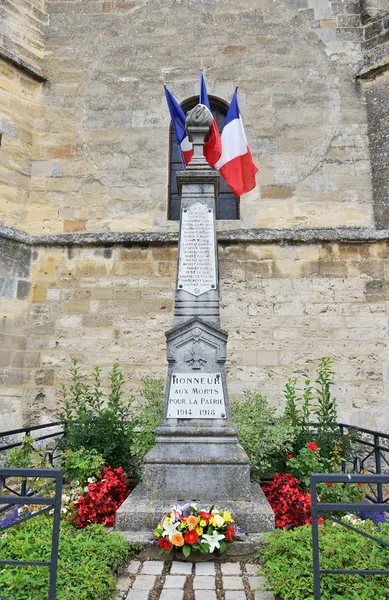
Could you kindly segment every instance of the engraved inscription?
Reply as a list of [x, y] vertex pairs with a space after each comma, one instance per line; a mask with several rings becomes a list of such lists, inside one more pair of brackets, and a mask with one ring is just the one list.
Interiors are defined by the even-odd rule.
[[219, 373], [174, 373], [171, 377], [167, 418], [186, 419], [226, 419], [223, 388], [221, 374]]
[[216, 271], [215, 246], [213, 212], [205, 206], [198, 202], [182, 212], [181, 226], [180, 250], [177, 288], [197, 296], [216, 288]]

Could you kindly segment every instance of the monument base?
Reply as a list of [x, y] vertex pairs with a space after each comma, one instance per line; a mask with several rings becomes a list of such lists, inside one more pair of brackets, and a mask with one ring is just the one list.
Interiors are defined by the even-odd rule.
[[[176, 503], [182, 504], [189, 501], [175, 498], [167, 499], [150, 499], [149, 493], [143, 484], [139, 484], [117, 511], [115, 528], [124, 534], [129, 544], [141, 546], [149, 557], [158, 555], [159, 548], [149, 544], [153, 539], [153, 531], [162, 517], [169, 512], [172, 505]], [[228, 550], [228, 556], [244, 557], [252, 554], [261, 542], [263, 534], [272, 531], [274, 527], [274, 514], [260, 486], [252, 483], [250, 497], [247, 501], [218, 500], [216, 497], [212, 504], [220, 508], [230, 510], [235, 522], [243, 532], [244, 541], [229, 545]], [[210, 501], [195, 500], [198, 507], [210, 509]], [[198, 556], [199, 560], [204, 560], [203, 554]], [[209, 554], [207, 558], [213, 558]], [[195, 559], [193, 554], [191, 560]]]

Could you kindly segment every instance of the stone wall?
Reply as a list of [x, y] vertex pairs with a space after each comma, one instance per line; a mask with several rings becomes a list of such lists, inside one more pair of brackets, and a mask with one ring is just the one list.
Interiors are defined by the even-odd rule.
[[29, 356], [26, 352], [27, 318], [29, 307], [27, 300], [30, 291], [31, 267], [31, 249], [24, 244], [9, 240], [0, 237], [0, 427], [0, 431], [23, 426], [23, 385], [28, 379], [27, 371]]
[[[46, 111], [37, 124], [36, 153], [32, 165], [32, 190], [25, 220], [18, 225], [32, 233], [90, 231], [155, 231], [176, 230], [177, 224], [167, 223], [168, 143], [169, 118], [162, 86], [163, 80], [180, 101], [198, 93], [199, 68], [203, 57], [209, 93], [229, 101], [236, 83], [240, 79], [240, 102], [249, 141], [259, 171], [257, 188], [241, 200], [241, 221], [225, 223], [224, 228], [255, 227], [366, 226], [373, 224], [372, 199], [366, 113], [363, 96], [354, 76], [363, 63], [361, 48], [362, 35], [358, 1], [338, 2], [311, 0], [256, 0], [205, 2], [162, 0], [127, 2], [116, 0], [76, 0], [72, 2], [48, 0], [49, 23], [44, 71], [49, 80], [42, 103]], [[199, 40], [207, 40], [207, 53]]]
[[0, 10], [0, 55], [5, 55], [20, 62], [28, 64], [39, 71], [43, 67], [44, 47], [44, 35], [48, 20], [46, 8], [47, 0], [2, 0]]
[[[240, 397], [245, 388], [259, 386], [278, 407], [282, 402], [281, 391], [288, 377], [312, 375], [320, 357], [330, 354], [334, 359], [341, 420], [379, 428], [387, 428], [387, 403], [389, 399], [388, 321], [389, 309], [389, 244], [384, 241], [375, 243], [239, 244], [220, 243], [222, 326], [229, 331], [228, 372], [231, 397]], [[35, 247], [32, 254], [32, 284], [26, 328], [28, 332], [24, 354], [12, 346], [15, 335], [4, 341], [12, 366], [3, 370], [3, 378], [19, 373], [19, 389], [23, 394], [23, 419], [30, 423], [49, 421], [60, 399], [60, 384], [68, 381], [72, 357], [80, 360], [82, 373], [86, 374], [97, 364], [108, 370], [117, 359], [129, 377], [128, 391], [137, 392], [140, 380], [145, 375], [166, 376], [165, 333], [172, 322], [176, 259], [176, 244], [101, 247]]]
[[372, 174], [374, 214], [376, 224], [380, 229], [389, 226], [389, 0], [373, 1], [368, 0], [363, 14], [364, 30], [364, 40], [362, 44], [365, 57], [365, 63], [360, 73], [360, 78], [367, 102], [368, 122]]

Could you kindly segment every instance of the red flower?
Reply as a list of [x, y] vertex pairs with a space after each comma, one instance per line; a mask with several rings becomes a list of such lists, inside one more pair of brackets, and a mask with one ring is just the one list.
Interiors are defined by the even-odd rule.
[[319, 519], [318, 517], [318, 525], [323, 525], [324, 523], [324, 518], [320, 517]]
[[311, 497], [309, 493], [304, 493], [298, 487], [300, 482], [289, 473], [283, 474], [277, 473], [271, 485], [264, 487], [264, 492], [275, 514], [275, 519], [276, 527], [281, 528], [291, 529], [295, 527], [311, 523]]
[[194, 530], [189, 531], [185, 532], [184, 536], [184, 540], [186, 544], [192, 545], [196, 544], [197, 540], [198, 542], [199, 537], [198, 533]]
[[208, 513], [205, 511], [200, 511], [200, 518], [201, 520], [205, 520], [208, 523], [210, 519], [214, 516], [213, 513]]
[[359, 487], [363, 487], [364, 484], [360, 482], [357, 484]]
[[226, 541], [233, 541], [235, 536], [235, 529], [230, 523], [227, 527], [226, 531], [226, 535], [225, 537]]
[[318, 449], [318, 445], [314, 442], [309, 442], [307, 445], [307, 446], [311, 451], [316, 452]]
[[77, 510], [77, 518], [74, 523], [82, 528], [92, 523], [99, 523], [109, 527], [113, 527], [117, 510], [126, 498], [128, 494], [126, 487], [126, 477], [121, 467], [114, 469], [110, 467], [105, 467], [103, 472], [99, 477], [99, 482], [88, 484], [88, 492], [83, 496], [79, 498], [76, 504]]
[[287, 456], [287, 459], [290, 460], [293, 458], [293, 455], [289, 453]]
[[329, 482], [327, 482], [326, 485], [328, 488], [332, 488], [333, 487], [333, 483]]
[[168, 538], [162, 537], [160, 537], [158, 543], [159, 545], [163, 550], [168, 551], [172, 548], [172, 544]]

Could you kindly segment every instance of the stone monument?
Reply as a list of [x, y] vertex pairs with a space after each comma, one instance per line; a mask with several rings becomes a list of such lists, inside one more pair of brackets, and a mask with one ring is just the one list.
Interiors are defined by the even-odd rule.
[[236, 522], [247, 535], [247, 542], [257, 544], [262, 533], [274, 528], [273, 513], [260, 487], [250, 482], [250, 466], [248, 457], [238, 442], [235, 428], [232, 424], [225, 371], [227, 332], [220, 328], [218, 262], [215, 215], [215, 201], [219, 188], [219, 173], [208, 166], [203, 150], [212, 122], [212, 115], [205, 106], [197, 105], [187, 116], [186, 127], [189, 138], [193, 145], [194, 154], [186, 170], [178, 173], [177, 178], [182, 201], [181, 206], [178, 267], [173, 326], [166, 334], [168, 367], [163, 424], [156, 430], [156, 446], [145, 456], [142, 481], [130, 495], [117, 513], [116, 528], [126, 532], [130, 543], [141, 544], [150, 539], [151, 530], [174, 503], [196, 502], [206, 509], [214, 504], [231, 511]]

